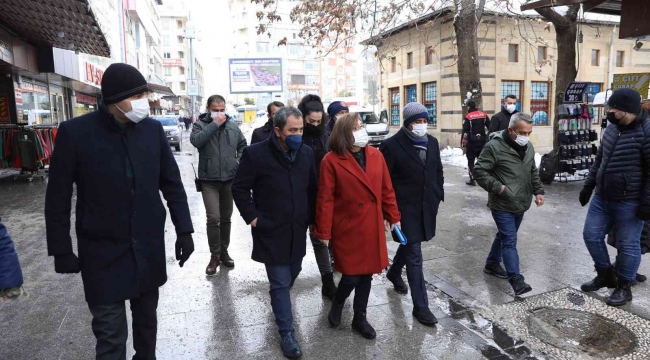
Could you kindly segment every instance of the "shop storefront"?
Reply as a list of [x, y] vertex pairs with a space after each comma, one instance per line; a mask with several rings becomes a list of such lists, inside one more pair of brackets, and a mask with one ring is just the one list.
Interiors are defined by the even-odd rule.
[[76, 117], [81, 116], [96, 110], [97, 108], [97, 96], [80, 93], [76, 93], [76, 103], [74, 111], [74, 116]]
[[48, 94], [48, 84], [28, 78], [23, 78], [21, 82], [17, 84], [20, 90], [20, 98], [16, 97], [17, 103], [22, 102], [22, 108], [18, 115], [18, 123], [25, 123], [31, 125], [53, 124], [53, 119], [51, 109], [50, 98]]

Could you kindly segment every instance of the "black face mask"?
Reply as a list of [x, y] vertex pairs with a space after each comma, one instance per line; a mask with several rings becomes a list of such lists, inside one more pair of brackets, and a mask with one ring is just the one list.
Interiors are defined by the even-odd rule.
[[606, 115], [607, 121], [615, 125], [619, 125], [621, 121], [621, 119], [616, 118], [616, 112], [607, 112]]
[[306, 124], [304, 128], [304, 134], [307, 136], [312, 136], [314, 137], [321, 136], [322, 132], [322, 128], [320, 126], [316, 126], [312, 124], [306, 123]]

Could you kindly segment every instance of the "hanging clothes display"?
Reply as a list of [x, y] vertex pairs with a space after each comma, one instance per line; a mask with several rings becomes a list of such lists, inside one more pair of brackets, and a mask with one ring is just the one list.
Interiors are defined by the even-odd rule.
[[56, 140], [56, 135], [57, 129], [53, 127], [34, 128], [27, 126], [14, 126], [0, 127], [0, 168], [13, 168], [20, 169], [24, 171], [37, 171], [47, 165], [52, 155]]

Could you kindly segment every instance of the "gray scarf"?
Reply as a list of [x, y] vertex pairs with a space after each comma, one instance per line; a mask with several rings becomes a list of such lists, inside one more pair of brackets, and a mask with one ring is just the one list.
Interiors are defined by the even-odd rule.
[[428, 145], [428, 137], [426, 133], [423, 137], [418, 136], [411, 131], [407, 128], [403, 126], [403, 129], [413, 144], [418, 155], [424, 164], [426, 164]]

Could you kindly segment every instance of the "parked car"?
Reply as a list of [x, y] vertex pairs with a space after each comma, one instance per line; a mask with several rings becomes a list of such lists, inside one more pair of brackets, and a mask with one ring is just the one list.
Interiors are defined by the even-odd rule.
[[348, 111], [358, 113], [364, 125], [369, 136], [369, 144], [373, 146], [378, 146], [388, 137], [390, 130], [388, 124], [380, 121], [380, 120], [371, 108], [367, 108], [355, 106], [351, 106]]
[[176, 116], [162, 115], [153, 116], [153, 118], [161, 122], [163, 126], [166, 136], [170, 146], [174, 147], [176, 151], [180, 152], [182, 148], [182, 132], [180, 129], [178, 118]]

